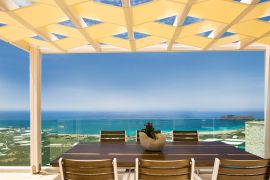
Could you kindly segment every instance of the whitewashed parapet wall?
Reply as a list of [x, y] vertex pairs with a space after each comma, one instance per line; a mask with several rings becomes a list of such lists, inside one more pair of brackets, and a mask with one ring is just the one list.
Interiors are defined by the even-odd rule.
[[265, 155], [264, 130], [264, 122], [262, 121], [253, 122], [255, 121], [250, 121], [245, 123], [245, 131], [246, 147], [246, 151], [261, 157], [264, 157]]

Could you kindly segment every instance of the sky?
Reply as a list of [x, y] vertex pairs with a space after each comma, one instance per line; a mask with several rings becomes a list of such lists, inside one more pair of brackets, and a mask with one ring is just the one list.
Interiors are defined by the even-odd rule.
[[[42, 66], [42, 111], [263, 111], [264, 101], [264, 52], [185, 52], [171, 53], [118, 53], [51, 55], [43, 55]], [[11, 110], [29, 110], [29, 58], [27, 53], [0, 40], [0, 110], [4, 111]]]

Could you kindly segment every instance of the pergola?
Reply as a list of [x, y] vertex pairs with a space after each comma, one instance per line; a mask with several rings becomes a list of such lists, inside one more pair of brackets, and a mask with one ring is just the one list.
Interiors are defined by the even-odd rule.
[[173, 52], [196, 51], [229, 51], [248, 50], [265, 51], [265, 147], [266, 157], [270, 157], [270, 73], [270, 1], [262, 0], [0, 0], [0, 39], [9, 43], [30, 53], [30, 103], [31, 153], [30, 153], [32, 172], [39, 173], [41, 166], [41, 54], [64, 53], [91, 53], [126, 52]]

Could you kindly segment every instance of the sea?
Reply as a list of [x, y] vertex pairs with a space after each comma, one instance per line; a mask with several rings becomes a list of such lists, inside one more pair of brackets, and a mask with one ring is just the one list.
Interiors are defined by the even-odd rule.
[[[44, 111], [42, 114], [42, 130], [49, 133], [58, 134], [70, 134], [95, 135], [99, 134], [100, 130], [126, 130], [128, 136], [132, 136], [136, 134], [136, 130], [144, 128], [144, 124], [149, 121], [153, 123], [155, 129], [165, 132], [169, 132], [173, 130], [195, 130], [208, 132], [244, 129], [245, 125], [245, 121], [237, 120], [225, 120], [220, 117], [226, 115], [253, 116], [257, 120], [263, 120], [263, 111], [233, 112], [177, 112], [173, 111], [147, 112], [86, 112], [76, 111], [68, 112]], [[11, 128], [15, 128], [30, 129], [30, 113], [27, 111], [0, 111], [0, 129]]]

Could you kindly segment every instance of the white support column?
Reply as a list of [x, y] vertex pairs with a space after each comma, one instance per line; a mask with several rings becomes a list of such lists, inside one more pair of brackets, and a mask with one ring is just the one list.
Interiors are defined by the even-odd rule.
[[31, 133], [30, 142], [31, 140], [30, 154], [32, 173], [35, 174], [40, 172], [41, 168], [41, 57], [39, 48], [31, 45], [30, 50], [30, 129]]
[[265, 136], [265, 158], [270, 158], [270, 71], [270, 46], [268, 46], [266, 47], [265, 56], [265, 107], [264, 112], [265, 130], [264, 128]]

